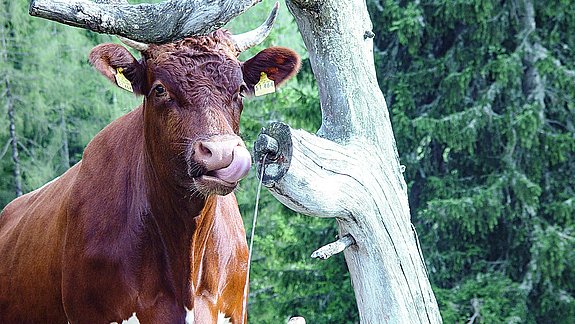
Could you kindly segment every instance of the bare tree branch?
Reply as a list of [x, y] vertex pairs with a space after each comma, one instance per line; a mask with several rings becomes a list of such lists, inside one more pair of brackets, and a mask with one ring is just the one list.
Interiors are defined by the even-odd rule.
[[338, 253], [343, 252], [347, 248], [355, 243], [354, 238], [349, 234], [342, 237], [336, 241], [326, 245], [313, 252], [311, 255], [312, 258], [328, 259], [330, 257]]
[[8, 150], [8, 147], [9, 149], [11, 142], [12, 144], [12, 140], [13, 139], [9, 138], [4, 147], [0, 153], [0, 160], [4, 157]]
[[7, 78], [5, 79], [6, 95], [6, 103], [8, 115], [9, 123], [9, 128], [10, 140], [12, 151], [12, 159], [14, 166], [13, 171], [15, 192], [17, 196], [21, 196], [23, 194], [22, 189], [21, 168], [18, 150], [18, 145], [19, 144], [17, 137], [15, 115], [15, 111], [11, 94], [10, 88], [10, 84]]
[[482, 305], [481, 300], [477, 298], [473, 298], [471, 301], [471, 304], [473, 308], [474, 312], [474, 313], [470, 319], [469, 318], [468, 324], [472, 324], [475, 323], [476, 319], [481, 318], [481, 309]]
[[165, 43], [193, 35], [206, 34], [217, 29], [257, 3], [262, 0], [239, 0], [233, 1], [221, 0], [215, 1], [193, 0], [169, 0], [156, 4], [143, 4], [133, 5], [121, 3], [108, 4], [91, 2], [86, 0], [32, 0], [29, 9], [31, 15], [44, 18], [77, 27], [85, 28], [96, 32], [117, 35], [129, 38], [136, 41], [147, 43]]

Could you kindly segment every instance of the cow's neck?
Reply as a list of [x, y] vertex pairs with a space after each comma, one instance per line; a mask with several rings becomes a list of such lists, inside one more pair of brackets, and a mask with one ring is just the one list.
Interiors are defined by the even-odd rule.
[[[185, 174], [179, 170], [173, 170], [179, 166], [173, 165], [174, 158], [160, 147], [156, 147], [154, 142], [144, 140], [143, 160], [144, 168], [144, 180], [146, 184], [147, 192], [148, 208], [146, 218], [146, 229], [151, 237], [154, 247], [155, 258], [159, 258], [163, 278], [167, 280], [166, 284], [170, 285], [177, 297], [185, 299], [188, 287], [190, 270], [190, 254], [192, 238], [196, 229], [196, 222], [206, 202], [204, 197], [192, 194], [189, 189], [182, 185], [181, 179], [177, 179], [178, 175]], [[155, 135], [144, 132], [144, 138]]]
[[162, 276], [171, 279], [168, 283], [177, 295], [185, 299], [190, 270], [190, 251], [192, 238], [196, 229], [195, 219], [205, 204], [203, 199], [186, 197], [175, 193], [170, 193], [172, 188], [167, 188], [156, 182], [149, 195], [149, 213], [146, 218], [149, 233], [155, 243], [155, 257], [159, 258]]

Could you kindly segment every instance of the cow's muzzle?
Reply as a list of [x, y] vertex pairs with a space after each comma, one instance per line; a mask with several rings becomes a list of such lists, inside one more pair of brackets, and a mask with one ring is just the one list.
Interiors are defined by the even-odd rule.
[[217, 194], [224, 195], [229, 193], [234, 190], [240, 180], [247, 175], [251, 166], [251, 156], [245, 147], [243, 142], [239, 137], [235, 136], [224, 135], [222, 136], [214, 136], [206, 140], [196, 141], [193, 145], [193, 149], [192, 158], [194, 162], [202, 166], [205, 171], [195, 179], [198, 189], [206, 194]]

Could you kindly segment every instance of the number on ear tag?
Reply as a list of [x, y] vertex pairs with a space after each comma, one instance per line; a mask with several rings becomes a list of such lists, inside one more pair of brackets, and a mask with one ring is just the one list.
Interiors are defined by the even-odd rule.
[[261, 96], [267, 94], [269, 94], [275, 92], [275, 85], [274, 81], [269, 79], [266, 74], [265, 72], [261, 72], [261, 76], [259, 81], [254, 87], [255, 96]]
[[123, 72], [123, 68], [117, 68], [116, 71], [117, 72], [115, 75], [116, 82], [118, 86], [128, 91], [133, 92], [133, 89], [130, 81], [124, 76]]

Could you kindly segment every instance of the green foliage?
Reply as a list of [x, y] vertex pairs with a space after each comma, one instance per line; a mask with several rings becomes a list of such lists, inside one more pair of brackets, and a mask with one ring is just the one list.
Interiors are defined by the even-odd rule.
[[[471, 302], [481, 302], [475, 322], [566, 322], [574, 316], [573, 243], [575, 155], [574, 149], [575, 91], [575, 36], [570, 32], [575, 26], [575, 8], [570, 1], [534, 2], [501, 2], [481, 0], [403, 2], [391, 0], [374, 0], [369, 2], [375, 30], [379, 81], [389, 105], [402, 164], [406, 165], [413, 221], [419, 229], [424, 253], [445, 322], [468, 322], [475, 312]], [[534, 5], [533, 17], [529, 16], [524, 4]], [[413, 26], [423, 26], [416, 33]]]
[[[83, 148], [96, 133], [113, 119], [137, 105], [137, 100], [132, 96], [120, 95], [121, 91], [113, 86], [90, 67], [87, 61], [87, 56], [91, 48], [99, 43], [112, 40], [110, 36], [94, 35], [81, 30], [35, 18], [28, 15], [28, 1], [10, 1], [4, 0], [0, 9], [0, 34], [5, 55], [0, 58], [0, 72], [3, 78], [0, 90], [3, 94], [6, 88], [4, 80], [7, 80], [12, 94], [16, 121], [15, 127], [18, 139], [24, 191], [31, 191], [57, 176], [81, 159]], [[3, 206], [15, 197], [13, 183], [11, 153], [0, 155], [0, 164], [5, 175], [0, 180], [0, 205]], [[2, 118], [0, 133], [0, 143], [4, 144], [9, 140], [7, 119]], [[9, 99], [3, 95], [0, 99], [3, 115]]]
[[527, 323], [534, 322], [532, 317], [528, 316], [527, 297], [524, 291], [519, 285], [503, 275], [496, 273], [483, 274], [479, 273], [475, 277], [465, 281], [461, 286], [457, 286], [451, 289], [434, 288], [442, 312], [442, 316], [445, 323], [460, 323], [467, 322], [474, 317], [474, 323]]
[[424, 26], [421, 9], [414, 3], [409, 3], [401, 10], [391, 11], [397, 15], [392, 15], [391, 26], [388, 31], [397, 33], [400, 44], [406, 46], [411, 54], [414, 54], [420, 44], [420, 39], [422, 34], [422, 30]]

